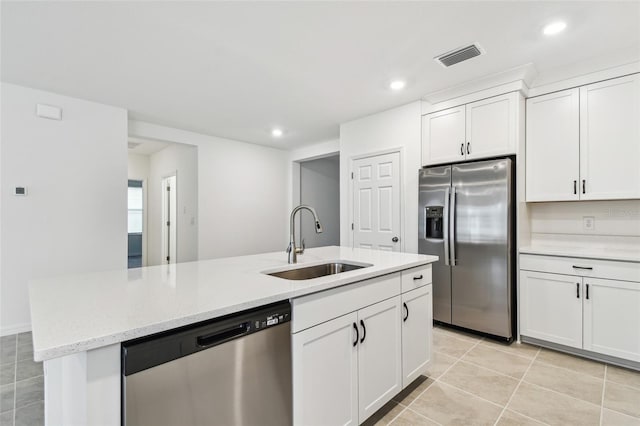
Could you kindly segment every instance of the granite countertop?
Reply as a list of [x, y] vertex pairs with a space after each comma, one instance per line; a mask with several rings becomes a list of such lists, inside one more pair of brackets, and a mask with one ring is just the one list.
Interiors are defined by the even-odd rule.
[[373, 266], [343, 273], [302, 281], [287, 280], [263, 274], [264, 270], [270, 272], [289, 268], [286, 252], [278, 252], [167, 265], [41, 279], [30, 282], [29, 287], [35, 361], [41, 361], [105, 346], [271, 303], [297, 297], [417, 266], [435, 262], [438, 258], [433, 256], [332, 246], [310, 249], [298, 257], [298, 267], [340, 260], [372, 264]]
[[612, 249], [602, 247], [586, 246], [580, 246], [544, 245], [540, 244], [520, 248], [519, 251], [522, 254], [544, 255], [555, 256], [595, 259], [634, 262], [640, 262], [640, 249], [635, 249], [631, 248], [627, 249], [616, 248]]

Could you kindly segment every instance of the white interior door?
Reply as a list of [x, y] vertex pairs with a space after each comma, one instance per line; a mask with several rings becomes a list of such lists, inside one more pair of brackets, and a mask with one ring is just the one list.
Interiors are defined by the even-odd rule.
[[391, 251], [401, 251], [400, 238], [401, 225], [400, 218], [400, 156], [399, 152], [392, 153], [359, 159], [353, 161], [353, 239], [354, 247], [367, 248]]
[[162, 263], [177, 263], [177, 177], [174, 175], [162, 179], [162, 186], [162, 240]]

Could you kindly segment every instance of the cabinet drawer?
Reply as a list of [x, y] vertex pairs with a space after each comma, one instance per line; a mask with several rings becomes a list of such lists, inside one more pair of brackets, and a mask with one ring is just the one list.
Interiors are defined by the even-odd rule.
[[402, 293], [406, 292], [425, 285], [432, 283], [432, 268], [430, 264], [425, 266], [421, 266], [409, 269], [401, 272], [402, 288]]
[[520, 254], [520, 269], [524, 270], [544, 272], [578, 276], [640, 282], [640, 263], [612, 261], [591, 259], [551, 256]]
[[401, 272], [394, 273], [371, 279], [316, 293], [292, 300], [292, 334], [318, 324], [338, 317], [400, 294], [401, 290]]

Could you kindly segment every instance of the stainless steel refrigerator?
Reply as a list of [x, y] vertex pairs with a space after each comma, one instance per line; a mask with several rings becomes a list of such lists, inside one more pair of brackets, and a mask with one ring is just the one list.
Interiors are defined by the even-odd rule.
[[511, 158], [492, 160], [425, 168], [419, 171], [419, 253], [439, 256], [439, 261], [433, 264], [433, 313], [436, 321], [478, 331], [509, 340], [513, 338], [515, 326], [515, 204], [514, 200], [515, 182], [514, 166]]

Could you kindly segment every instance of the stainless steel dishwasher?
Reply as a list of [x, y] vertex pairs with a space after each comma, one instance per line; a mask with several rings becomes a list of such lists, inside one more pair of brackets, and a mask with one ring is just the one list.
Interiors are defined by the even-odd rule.
[[292, 425], [291, 341], [290, 328], [291, 309], [288, 301], [275, 304], [124, 343], [122, 347], [122, 408], [123, 424], [127, 426], [256, 425]]

